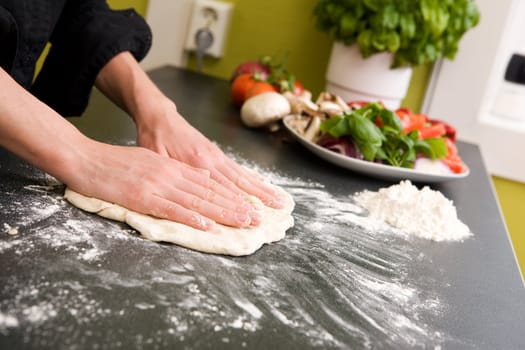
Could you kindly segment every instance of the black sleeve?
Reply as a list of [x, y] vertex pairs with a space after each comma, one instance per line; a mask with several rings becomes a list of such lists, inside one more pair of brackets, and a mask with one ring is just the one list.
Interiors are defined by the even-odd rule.
[[144, 19], [133, 10], [115, 11], [110, 9], [106, 2], [101, 0], [69, 0], [51, 36], [51, 48], [43, 66], [31, 89], [33, 94], [63, 116], [78, 116], [84, 111], [87, 105], [91, 91], [98, 73], [109, 60], [121, 52], [130, 51], [139, 62], [145, 56], [151, 45], [151, 32]]
[[10, 13], [2, 6], [0, 6], [0, 42], [1, 46], [0, 55], [0, 65], [6, 72], [10, 72], [10, 70], [13, 64], [15, 56], [17, 43], [17, 28], [16, 23], [14, 19]]

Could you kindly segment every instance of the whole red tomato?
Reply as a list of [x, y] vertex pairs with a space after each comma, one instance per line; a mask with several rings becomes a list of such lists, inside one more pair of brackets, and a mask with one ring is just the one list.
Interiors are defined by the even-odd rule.
[[256, 81], [256, 83], [251, 85], [246, 92], [245, 96], [245, 100], [246, 100], [254, 96], [267, 92], [277, 92], [277, 90], [272, 84], [262, 81]]
[[233, 81], [231, 85], [231, 97], [235, 105], [240, 107], [245, 101], [247, 92], [249, 91], [251, 87], [257, 83], [257, 79], [256, 81], [251, 73], [243, 73], [236, 77]]

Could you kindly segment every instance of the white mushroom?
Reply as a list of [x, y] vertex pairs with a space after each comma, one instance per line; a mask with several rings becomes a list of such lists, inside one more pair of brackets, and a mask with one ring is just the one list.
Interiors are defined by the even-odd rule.
[[241, 109], [241, 118], [244, 124], [249, 127], [261, 127], [270, 124], [283, 118], [285, 115], [290, 114], [291, 109], [290, 104], [286, 98], [277, 92], [268, 92], [249, 98], [243, 105]]
[[290, 116], [286, 118], [286, 124], [297, 133], [303, 137], [307, 129], [311, 122], [312, 117], [298, 114], [291, 114]]

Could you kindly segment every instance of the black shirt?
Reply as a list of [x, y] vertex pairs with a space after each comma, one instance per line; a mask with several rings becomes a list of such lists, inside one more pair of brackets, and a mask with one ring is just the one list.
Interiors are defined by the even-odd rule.
[[[7, 72], [21, 85], [60, 114], [66, 116], [78, 116], [85, 110], [93, 84], [100, 69], [114, 56], [124, 51], [130, 51], [138, 61], [145, 56], [151, 45], [151, 31], [142, 17], [132, 10], [112, 11], [104, 0], [0, 0], [0, 66]], [[37, 77], [33, 80], [36, 62], [48, 42], [52, 44], [43, 66]]]

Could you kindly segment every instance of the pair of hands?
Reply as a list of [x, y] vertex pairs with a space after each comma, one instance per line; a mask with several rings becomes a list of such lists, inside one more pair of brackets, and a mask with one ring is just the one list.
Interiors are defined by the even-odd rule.
[[266, 205], [275, 208], [282, 208], [282, 198], [254, 172], [243, 167], [228, 157], [214, 144], [189, 124], [174, 108], [170, 112], [156, 118], [156, 122], [138, 128], [138, 147], [130, 147], [110, 145], [89, 140], [83, 150], [83, 155], [76, 162], [84, 165], [85, 171], [76, 174], [73, 181], [65, 181], [69, 187], [86, 195], [103, 199], [142, 213], [182, 223], [203, 230], [209, 230], [217, 223], [240, 228], [260, 225], [261, 218], [259, 210], [247, 199], [249, 195], [257, 197]]
[[137, 126], [139, 147], [125, 147], [106, 144], [88, 138], [67, 121], [16, 83], [4, 70], [0, 68], [0, 128], [0, 146], [8, 149], [22, 158], [58, 179], [77, 192], [118, 204], [139, 212], [183, 223], [199, 229], [208, 230], [216, 223], [239, 227], [258, 225], [261, 219], [259, 213], [247, 199], [248, 195], [256, 196], [266, 205], [277, 208], [282, 206], [281, 200], [272, 189], [257, 176], [228, 158], [221, 150], [190, 125], [177, 111], [176, 107], [153, 83], [130, 54], [125, 52], [116, 56], [102, 69], [97, 78], [96, 86], [108, 97], [131, 115]]
[[[156, 179], [151, 178], [151, 195], [155, 194], [159, 205], [150, 205], [149, 208], [166, 208], [158, 212], [151, 212], [154, 216], [167, 218], [202, 229], [209, 229], [215, 222], [235, 227], [257, 226], [261, 219], [259, 211], [247, 199], [248, 195], [258, 197], [265, 205], [276, 208], [282, 207], [282, 200], [271, 187], [264, 183], [259, 175], [241, 166], [223, 153], [223, 151], [193, 127], [178, 113], [173, 105], [153, 123], [138, 127], [138, 145], [153, 151], [162, 157], [162, 161], [167, 166], [166, 173], [157, 172]], [[174, 177], [173, 171], [178, 172]]]
[[79, 192], [113, 202], [143, 213], [183, 223], [199, 229], [208, 230], [216, 223], [237, 227], [246, 227], [258, 225], [261, 219], [259, 211], [247, 200], [249, 195], [258, 197], [265, 205], [276, 208], [282, 207], [282, 200], [273, 189], [264, 183], [259, 176], [244, 168], [225, 155], [222, 151], [188, 123], [178, 112], [175, 104], [162, 93], [139, 66], [130, 53], [124, 51], [108, 62], [97, 76], [96, 85], [105, 95], [128, 113], [136, 122], [139, 147], [118, 147], [99, 144], [95, 147], [109, 147], [108, 151], [96, 152], [87, 171], [99, 168], [107, 173], [94, 173], [92, 178], [98, 178], [97, 182], [106, 184], [101, 188], [85, 182], [85, 175], [76, 188]]

